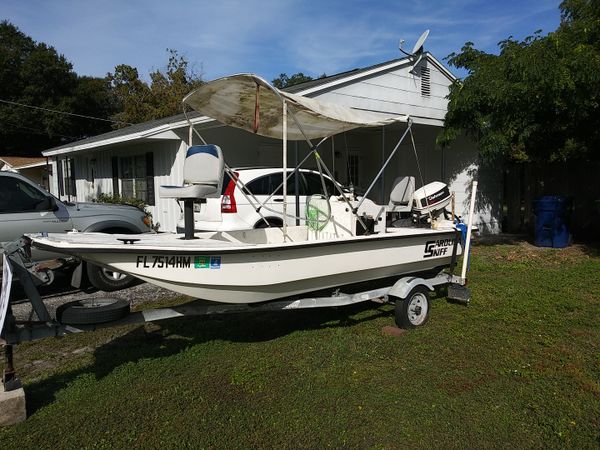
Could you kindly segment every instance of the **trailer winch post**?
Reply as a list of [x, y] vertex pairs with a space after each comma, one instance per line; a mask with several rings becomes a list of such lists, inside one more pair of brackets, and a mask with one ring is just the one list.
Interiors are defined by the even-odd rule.
[[478, 182], [473, 180], [469, 212], [467, 228], [467, 232], [465, 242], [465, 248], [463, 258], [461, 277], [466, 284], [466, 274], [468, 265], [472, 231], [474, 210]]
[[448, 285], [448, 292], [447, 299], [466, 305], [470, 302], [471, 294], [469, 289], [465, 285], [467, 281], [466, 276], [469, 261], [469, 257], [473, 220], [474, 210], [478, 181], [473, 181], [470, 204], [469, 207], [469, 214], [463, 254], [461, 277], [458, 279], [458, 283], [454, 282]]
[[2, 377], [2, 381], [5, 391], [7, 392], [18, 389], [22, 387], [21, 383], [15, 372], [13, 360], [13, 344], [4, 344], [4, 356], [5, 366]]

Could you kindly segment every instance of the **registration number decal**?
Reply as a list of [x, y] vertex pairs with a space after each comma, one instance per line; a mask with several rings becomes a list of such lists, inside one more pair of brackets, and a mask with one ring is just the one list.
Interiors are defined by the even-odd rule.
[[136, 258], [136, 267], [147, 268], [179, 268], [214, 269], [221, 269], [221, 256], [186, 256], [164, 255], [138, 255]]

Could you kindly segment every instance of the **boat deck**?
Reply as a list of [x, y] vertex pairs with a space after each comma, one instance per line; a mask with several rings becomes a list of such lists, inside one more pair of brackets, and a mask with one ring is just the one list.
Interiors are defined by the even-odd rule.
[[382, 239], [403, 236], [419, 236], [453, 231], [419, 228], [389, 228], [386, 233], [366, 236], [332, 236], [328, 233], [319, 235], [311, 231], [305, 226], [290, 226], [287, 230], [285, 239], [281, 228], [274, 228], [254, 229], [224, 232], [201, 232], [196, 234], [196, 239], [187, 240], [183, 239], [181, 234], [167, 233], [125, 234], [86, 233], [73, 232], [67, 233], [51, 233], [45, 236], [39, 235], [29, 235], [35, 246], [42, 248], [49, 247], [66, 251], [72, 250], [107, 251], [144, 250], [198, 251], [250, 249], [258, 247], [279, 247], [283, 244], [290, 247], [312, 243], [336, 242], [377, 238]]

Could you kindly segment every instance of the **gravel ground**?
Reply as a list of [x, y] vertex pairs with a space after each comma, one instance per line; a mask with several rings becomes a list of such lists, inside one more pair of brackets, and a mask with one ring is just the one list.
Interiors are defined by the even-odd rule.
[[[89, 293], [74, 289], [69, 285], [68, 281], [62, 280], [56, 280], [53, 286], [39, 288], [41, 294], [45, 305], [52, 317], [54, 317], [56, 309], [59, 305], [72, 301], [83, 299], [98, 298], [117, 298], [129, 300], [132, 309], [139, 305], [151, 303], [180, 295], [172, 291], [155, 286], [144, 282], [132, 287], [118, 291], [112, 292], [97, 291]], [[17, 280], [11, 292], [11, 297], [15, 303], [12, 304], [13, 312], [17, 320], [25, 320], [31, 315], [32, 309]]]

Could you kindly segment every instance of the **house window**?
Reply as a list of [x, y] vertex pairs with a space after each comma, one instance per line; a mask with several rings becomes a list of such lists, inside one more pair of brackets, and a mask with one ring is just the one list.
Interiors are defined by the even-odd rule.
[[[129, 156], [123, 157], [113, 157], [113, 191], [120, 194], [122, 197], [139, 199], [152, 206], [155, 205], [154, 184], [153, 153]], [[120, 183], [116, 176], [118, 173], [120, 178]]]
[[142, 200], [147, 203], [148, 199], [147, 191], [146, 168], [146, 162], [145, 155], [138, 155], [134, 156], [124, 157], [120, 158], [121, 178], [121, 196], [128, 198], [136, 198]]

